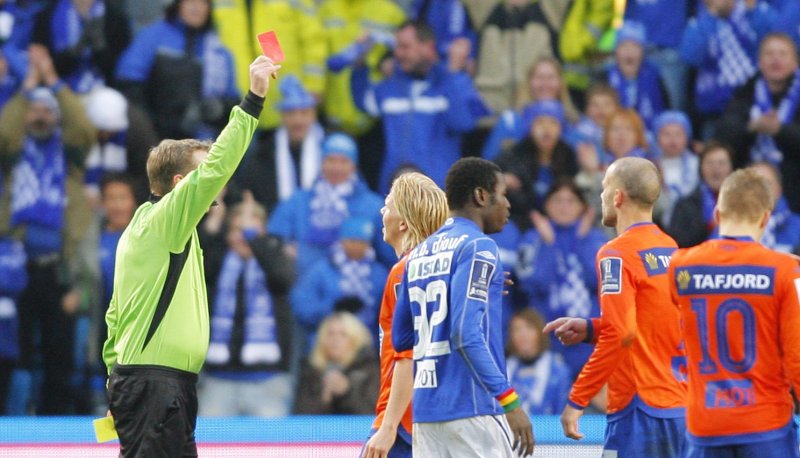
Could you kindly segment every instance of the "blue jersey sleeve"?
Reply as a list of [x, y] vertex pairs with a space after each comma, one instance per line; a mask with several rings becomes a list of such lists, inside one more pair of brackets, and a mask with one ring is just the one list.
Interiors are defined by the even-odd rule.
[[[450, 338], [453, 349], [461, 355], [478, 383], [493, 396], [498, 396], [510, 388], [504, 371], [493, 353], [485, 336], [485, 330], [489, 325], [502, 326], [500, 322], [492, 323], [486, 319], [489, 307], [502, 307], [502, 287], [493, 289], [492, 284], [497, 275], [501, 277], [501, 285], [503, 273], [499, 258], [499, 252], [495, 242], [487, 237], [475, 240], [462, 248], [458, 255], [451, 285], [451, 334]], [[499, 352], [502, 358], [502, 348]]]
[[392, 344], [397, 352], [407, 351], [413, 348], [415, 333], [414, 329], [412, 312], [407, 292], [407, 274], [404, 273], [403, 279], [397, 292], [395, 308], [392, 323]]

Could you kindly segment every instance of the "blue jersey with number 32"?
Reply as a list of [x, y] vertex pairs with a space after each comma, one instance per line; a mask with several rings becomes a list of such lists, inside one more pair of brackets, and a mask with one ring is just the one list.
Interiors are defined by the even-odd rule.
[[403, 283], [398, 295], [392, 331], [392, 340], [397, 352], [413, 348], [414, 366], [413, 422], [438, 422], [482, 415], [495, 415], [504, 413], [495, 397], [511, 388], [506, 378], [502, 322], [502, 296], [504, 276], [496, 243], [482, 232], [474, 222], [463, 218], [450, 218], [439, 230], [413, 250], [408, 257]]

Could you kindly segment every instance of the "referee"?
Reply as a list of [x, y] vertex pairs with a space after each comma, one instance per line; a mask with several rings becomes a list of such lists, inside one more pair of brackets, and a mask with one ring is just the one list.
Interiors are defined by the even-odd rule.
[[270, 79], [281, 68], [266, 57], [258, 56], [249, 67], [250, 90], [239, 106], [233, 108], [227, 125], [213, 144], [192, 140], [165, 140], [151, 150], [146, 164], [152, 198], [138, 208], [131, 222], [121, 237], [117, 251], [113, 295], [106, 316], [109, 334], [102, 353], [109, 372], [108, 389], [109, 406], [120, 441], [121, 457], [197, 457], [194, 434], [197, 412], [196, 380], [205, 358], [209, 342], [209, 315], [202, 256], [195, 227], [235, 171], [253, 136], [269, 85]]

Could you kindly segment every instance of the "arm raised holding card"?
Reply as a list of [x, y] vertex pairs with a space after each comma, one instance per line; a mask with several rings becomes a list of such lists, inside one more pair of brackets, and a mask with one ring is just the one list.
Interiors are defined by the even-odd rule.
[[[273, 75], [281, 68], [268, 57], [259, 55], [249, 67], [250, 89], [241, 103], [231, 111], [228, 123], [213, 144], [194, 140], [165, 140], [151, 150], [146, 165], [152, 197], [136, 211], [128, 228], [147, 228], [126, 230], [119, 240], [114, 292], [106, 315], [109, 335], [102, 352], [109, 372], [108, 387], [109, 407], [125, 456], [148, 455], [147, 451], [158, 450], [165, 456], [197, 455], [194, 437], [197, 409], [196, 381], [209, 347], [209, 308], [204, 286], [205, 274], [196, 227], [214, 199], [232, 176], [250, 143]], [[172, 421], [162, 424], [159, 419], [171, 414]], [[182, 399], [177, 404], [168, 399]]]

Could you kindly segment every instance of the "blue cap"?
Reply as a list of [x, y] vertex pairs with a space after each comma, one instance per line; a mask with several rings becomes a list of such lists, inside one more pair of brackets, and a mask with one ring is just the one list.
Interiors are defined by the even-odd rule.
[[322, 157], [324, 158], [332, 154], [337, 154], [342, 155], [350, 159], [354, 163], [358, 163], [358, 150], [355, 141], [348, 135], [341, 133], [335, 133], [328, 136], [324, 141], [322, 147]]
[[339, 232], [339, 238], [343, 240], [358, 240], [367, 242], [371, 242], [374, 236], [375, 230], [373, 223], [368, 219], [361, 217], [350, 217], [341, 225]]
[[616, 42], [615, 46], [619, 46], [623, 41], [632, 41], [642, 46], [646, 45], [646, 30], [643, 24], [637, 21], [626, 20], [618, 30], [616, 36]]
[[281, 80], [279, 88], [281, 93], [282, 99], [278, 105], [278, 109], [282, 111], [310, 108], [316, 106], [316, 102], [314, 98], [303, 86], [299, 79], [293, 75], [285, 75]]
[[566, 116], [562, 105], [560, 102], [553, 100], [545, 100], [543, 101], [536, 102], [524, 108], [522, 116], [523, 125], [529, 129], [535, 120], [542, 116], [547, 116], [557, 119], [563, 130], [566, 126]]
[[692, 129], [691, 124], [687, 116], [682, 111], [674, 110], [663, 111], [659, 116], [657, 116], [653, 123], [653, 132], [657, 135], [663, 127], [669, 124], [677, 124], [683, 128], [688, 138], [692, 138]]

